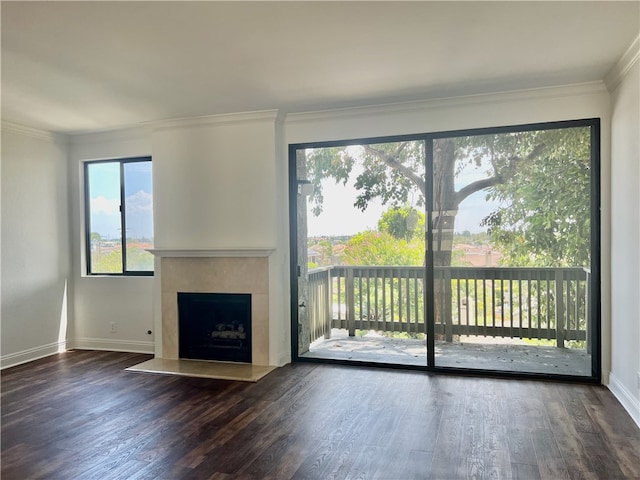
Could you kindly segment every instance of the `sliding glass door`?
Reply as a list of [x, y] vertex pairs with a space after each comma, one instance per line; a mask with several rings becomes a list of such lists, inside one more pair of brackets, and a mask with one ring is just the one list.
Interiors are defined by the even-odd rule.
[[407, 138], [384, 141], [295, 149], [295, 184], [293, 190], [297, 205], [296, 213], [297, 285], [298, 355], [304, 358], [319, 358], [333, 360], [427, 366], [424, 297], [425, 233], [425, 141]]
[[293, 339], [294, 358], [347, 362], [396, 364], [420, 368], [457, 369], [575, 377], [597, 377], [599, 368], [598, 175], [598, 121], [585, 120], [559, 123], [292, 146], [290, 152], [292, 215]]
[[588, 377], [592, 375], [594, 349], [592, 259], [592, 222], [595, 199], [592, 194], [594, 163], [592, 143], [595, 127], [587, 122], [573, 122], [568, 124], [497, 130], [493, 132], [439, 137], [433, 138], [433, 202], [432, 223], [435, 366], [486, 370]]

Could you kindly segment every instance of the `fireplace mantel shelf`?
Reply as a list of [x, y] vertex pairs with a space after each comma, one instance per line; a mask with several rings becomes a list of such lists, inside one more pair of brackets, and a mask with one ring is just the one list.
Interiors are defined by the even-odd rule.
[[147, 251], [158, 257], [184, 257], [205, 258], [228, 257], [268, 257], [277, 250], [275, 248], [265, 247], [231, 247], [227, 248], [191, 249], [148, 249]]

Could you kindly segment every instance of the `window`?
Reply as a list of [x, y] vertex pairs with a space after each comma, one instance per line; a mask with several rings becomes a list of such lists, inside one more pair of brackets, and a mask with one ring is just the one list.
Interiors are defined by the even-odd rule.
[[450, 369], [534, 376], [600, 379], [600, 179], [600, 119], [566, 121], [289, 145], [289, 167], [292, 351], [294, 359], [402, 365], [418, 369]]
[[85, 184], [86, 240], [86, 253], [87, 275], [153, 275], [153, 255], [145, 250], [153, 248], [153, 223], [152, 166], [150, 157], [85, 162], [84, 168]]

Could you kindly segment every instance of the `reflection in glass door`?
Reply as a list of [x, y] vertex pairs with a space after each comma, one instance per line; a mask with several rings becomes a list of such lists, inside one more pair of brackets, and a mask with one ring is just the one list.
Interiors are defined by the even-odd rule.
[[590, 301], [592, 236], [592, 128], [587, 125], [536, 130], [504, 131], [490, 134], [437, 138], [433, 140], [433, 211], [431, 215], [434, 295], [435, 366], [573, 376], [591, 376], [593, 372], [592, 352], [595, 339]]

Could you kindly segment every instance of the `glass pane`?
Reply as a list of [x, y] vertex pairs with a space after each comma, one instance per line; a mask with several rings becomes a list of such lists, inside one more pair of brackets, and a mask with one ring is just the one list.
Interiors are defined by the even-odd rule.
[[145, 250], [153, 248], [153, 206], [151, 161], [124, 163], [125, 224], [126, 228], [126, 271], [153, 271], [154, 263], [153, 255]]
[[298, 263], [301, 267], [298, 282], [299, 323], [299, 355], [308, 358], [322, 358], [409, 365], [426, 365], [426, 328], [424, 311], [425, 217], [425, 157], [423, 141], [396, 142], [300, 150], [297, 157], [298, 203]]
[[591, 351], [586, 342], [591, 339], [589, 320], [591, 167], [590, 127], [581, 127], [438, 139], [434, 141], [434, 201], [433, 224], [436, 366], [579, 376], [591, 376]]
[[89, 221], [91, 261], [90, 260], [91, 273], [97, 274], [104, 273], [122, 273], [121, 217], [120, 212], [120, 163], [94, 163], [87, 166], [87, 178], [89, 193]]

